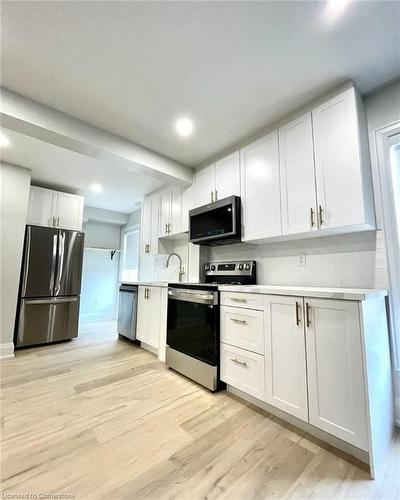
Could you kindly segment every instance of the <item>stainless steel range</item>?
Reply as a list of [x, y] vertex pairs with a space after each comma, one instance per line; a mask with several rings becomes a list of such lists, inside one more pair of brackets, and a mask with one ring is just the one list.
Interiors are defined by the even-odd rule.
[[170, 284], [168, 291], [168, 309], [167, 332], [166, 362], [168, 366], [209, 389], [214, 392], [224, 386], [219, 377], [220, 316], [218, 284], [256, 284], [256, 265], [255, 261], [237, 261], [233, 262], [209, 262], [204, 265], [205, 283], [186, 283]]

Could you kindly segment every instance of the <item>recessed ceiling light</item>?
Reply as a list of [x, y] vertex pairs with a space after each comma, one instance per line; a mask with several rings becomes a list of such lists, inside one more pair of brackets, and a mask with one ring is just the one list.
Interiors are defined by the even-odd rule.
[[193, 122], [188, 118], [181, 118], [176, 121], [175, 127], [176, 131], [179, 135], [183, 137], [187, 137], [191, 135], [193, 131]]
[[93, 183], [95, 184], [92, 184], [90, 189], [94, 192], [99, 193], [103, 191], [103, 189], [101, 185], [97, 183]]
[[327, 4], [326, 5], [326, 10], [325, 14], [327, 19], [329, 22], [333, 22], [337, 20], [348, 6], [350, 2], [350, 0], [328, 0]]
[[3, 148], [9, 146], [10, 142], [9, 138], [6, 136], [1, 132], [0, 133], [0, 147]]

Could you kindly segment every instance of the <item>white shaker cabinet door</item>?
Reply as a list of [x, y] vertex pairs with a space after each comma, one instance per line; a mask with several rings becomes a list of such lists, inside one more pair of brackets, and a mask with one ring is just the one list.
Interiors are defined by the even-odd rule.
[[174, 187], [171, 191], [171, 213], [169, 231], [171, 232], [168, 234], [177, 234], [183, 232], [183, 223], [182, 198], [183, 190], [178, 187]]
[[152, 201], [150, 197], [145, 197], [142, 209], [141, 230], [141, 255], [146, 254], [150, 252], [151, 234], [151, 225], [152, 205]]
[[266, 401], [273, 406], [308, 422], [308, 408], [305, 337], [303, 313], [303, 297], [275, 296], [265, 296], [265, 357], [266, 379]]
[[201, 170], [196, 172], [194, 176], [194, 188], [195, 208], [210, 203], [215, 200], [215, 164], [213, 164]]
[[155, 195], [151, 197], [151, 217], [150, 240], [150, 254], [155, 255], [158, 253], [158, 248], [159, 226], [159, 213], [160, 199], [159, 195]]
[[82, 229], [83, 215], [84, 201], [83, 197], [67, 193], [59, 192], [57, 194], [57, 200], [55, 213], [57, 226], [61, 228], [80, 231]]
[[315, 179], [312, 124], [311, 113], [307, 113], [279, 129], [280, 172], [281, 182], [282, 222], [282, 234], [293, 234], [313, 231], [318, 229], [316, 206]]
[[321, 229], [363, 224], [365, 219], [363, 184], [363, 168], [360, 147], [359, 127], [355, 94], [354, 89], [349, 89], [326, 102], [312, 111], [314, 138], [316, 179], [319, 219]]
[[147, 343], [147, 339], [149, 326], [149, 309], [148, 304], [147, 293], [148, 287], [143, 286], [139, 286], [138, 289], [137, 314], [136, 334], [136, 338], [141, 341]]
[[159, 211], [160, 215], [159, 232], [159, 237], [163, 237], [169, 234], [169, 229], [171, 222], [171, 190], [169, 189], [162, 192], [160, 196], [160, 206]]
[[310, 423], [315, 426], [331, 434], [364, 450], [368, 450], [367, 416], [362, 349], [362, 335], [357, 302], [328, 299], [311, 299], [305, 298], [306, 315], [306, 332], [309, 410]]
[[215, 169], [216, 182], [215, 195], [216, 199], [219, 200], [233, 195], [240, 196], [240, 155], [238, 151], [216, 162]]
[[280, 185], [279, 172], [278, 135], [275, 131], [241, 150], [241, 161], [242, 177], [241, 190], [243, 206], [243, 240], [248, 241], [261, 239], [281, 235]]
[[161, 287], [153, 286], [148, 288], [148, 300], [147, 298], [148, 313], [149, 317], [148, 320], [147, 338], [145, 342], [149, 345], [157, 349], [159, 348], [160, 336], [161, 307]]
[[28, 224], [53, 227], [57, 224], [54, 217], [55, 213], [57, 192], [51, 190], [35, 186], [31, 186], [30, 190], [27, 220]]

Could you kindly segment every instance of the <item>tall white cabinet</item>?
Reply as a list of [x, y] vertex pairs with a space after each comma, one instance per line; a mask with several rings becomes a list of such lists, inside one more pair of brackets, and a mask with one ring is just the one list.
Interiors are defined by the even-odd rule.
[[243, 222], [242, 238], [244, 241], [262, 239], [281, 235], [280, 177], [279, 167], [278, 133], [275, 131], [247, 146], [241, 150], [242, 190], [241, 188], [243, 208], [242, 214]]

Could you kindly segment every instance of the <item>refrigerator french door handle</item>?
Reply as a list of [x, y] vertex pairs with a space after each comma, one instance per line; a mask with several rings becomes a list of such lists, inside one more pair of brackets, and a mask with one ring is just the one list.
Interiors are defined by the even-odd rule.
[[53, 235], [53, 247], [52, 258], [51, 269], [50, 280], [49, 289], [52, 293], [55, 286], [55, 269], [56, 265], [57, 249], [57, 235]]
[[61, 282], [62, 272], [64, 261], [65, 239], [65, 233], [63, 233], [59, 235], [58, 251], [58, 260], [57, 279], [57, 283], [56, 283], [54, 292], [56, 296], [60, 292], [61, 286]]
[[23, 282], [22, 291], [22, 295], [25, 296], [26, 292], [27, 285], [27, 281], [28, 273], [30, 252], [31, 242], [31, 227], [28, 227], [27, 229], [25, 247], [24, 271]]

